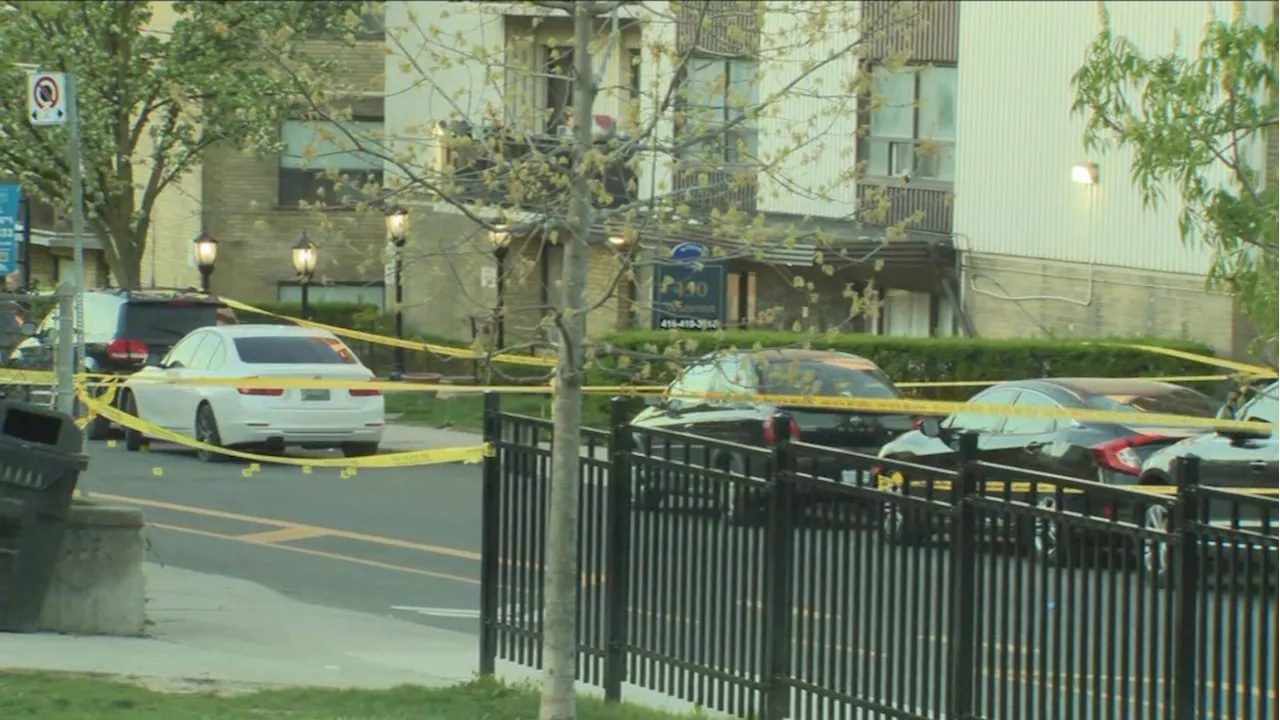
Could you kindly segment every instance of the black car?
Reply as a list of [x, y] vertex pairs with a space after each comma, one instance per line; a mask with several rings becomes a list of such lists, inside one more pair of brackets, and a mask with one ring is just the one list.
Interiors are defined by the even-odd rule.
[[[758, 469], [743, 467], [743, 456], [711, 443], [700, 445], [698, 437], [756, 447], [773, 445], [773, 416], [784, 412], [791, 417], [791, 437], [808, 443], [851, 450], [874, 455], [884, 443], [911, 427], [914, 417], [852, 410], [793, 407], [743, 400], [690, 397], [710, 393], [896, 399], [902, 396], [887, 375], [871, 361], [853, 354], [806, 350], [774, 349], [757, 351], [712, 353], [691, 364], [657, 401], [633, 420], [637, 445], [651, 455], [694, 463], [733, 473], [757, 475]], [[690, 481], [687, 472], [648, 472], [643, 467], [637, 473], [636, 501], [643, 507], [658, 508], [672, 496], [711, 498], [699, 483]], [[801, 469], [837, 482], [867, 483], [871, 475], [815, 458]], [[757, 510], [758, 500], [732, 492], [715, 499], [728, 519], [745, 520]], [[676, 441], [646, 436], [645, 429], [671, 430], [689, 434]]]
[[[879, 456], [951, 470], [956, 466], [955, 435], [963, 431], [978, 432], [978, 460], [1058, 475], [1113, 484], [1129, 485], [1138, 484], [1144, 461], [1161, 448], [1173, 445], [1198, 431], [1188, 428], [1162, 426], [1143, 420], [1146, 413], [1202, 417], [1211, 422], [1221, 405], [1202, 393], [1172, 384], [1135, 379], [1057, 378], [1005, 382], [990, 387], [971, 398], [970, 404], [1052, 409], [1076, 409], [1115, 412], [1133, 416], [1128, 422], [1100, 422], [1048, 417], [990, 415], [979, 412], [959, 412], [936, 424], [929, 422], [883, 446]], [[911, 542], [932, 534], [925, 528], [916, 528], [897, 510], [900, 506], [888, 504], [883, 522], [888, 540]], [[1057, 554], [1047, 523], [1035, 533], [1036, 551], [1043, 556]], [[1038, 496], [1036, 505], [1052, 511], [1056, 502], [1052, 493]]]
[[[143, 367], [150, 356], [161, 357], [175, 344], [193, 330], [218, 324], [220, 311], [225, 318], [228, 308], [216, 298], [199, 291], [171, 289], [150, 289], [130, 290], [111, 288], [84, 293], [84, 319], [85, 367], [88, 372], [107, 375], [130, 375]], [[60, 317], [56, 307], [39, 324], [34, 335], [20, 344], [10, 356], [10, 364], [19, 368], [48, 370], [53, 369]], [[110, 422], [96, 417], [87, 430], [89, 439], [105, 439], [110, 429]]]

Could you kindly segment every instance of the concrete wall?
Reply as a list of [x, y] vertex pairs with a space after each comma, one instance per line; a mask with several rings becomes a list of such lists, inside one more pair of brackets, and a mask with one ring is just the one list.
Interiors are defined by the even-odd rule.
[[145, 549], [144, 520], [141, 511], [135, 509], [75, 503], [71, 509], [62, 549], [39, 621], [39, 629], [70, 634], [91, 635], [139, 636], [145, 632], [145, 581], [142, 569]]
[[1097, 337], [1114, 336], [1181, 337], [1201, 341], [1228, 355], [1237, 350], [1231, 297], [1205, 291], [1204, 278], [1180, 273], [1169, 273], [992, 255], [971, 254], [965, 259], [965, 306], [980, 337]]

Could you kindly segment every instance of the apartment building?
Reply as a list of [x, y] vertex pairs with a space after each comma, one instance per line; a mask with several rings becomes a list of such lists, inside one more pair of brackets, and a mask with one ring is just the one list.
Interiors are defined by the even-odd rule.
[[[814, 12], [874, 17], [866, 41], [853, 52], [843, 51], [857, 39], [852, 23], [833, 16], [819, 41], [806, 31], [814, 21], [799, 4], [714, 2], [661, 5], [661, 13], [638, 10], [600, 32], [602, 91], [593, 110], [598, 125], [623, 127], [627, 117], [660, 118], [654, 138], [679, 141], [681, 113], [658, 111], [668, 81], [676, 75], [671, 53], [691, 53], [681, 82], [724, 95], [699, 106], [701, 122], [730, 122], [737, 92], [751, 105], [781, 95], [774, 109], [729, 130], [712, 151], [641, 159], [615, 179], [614, 204], [688, 206], [680, 221], [637, 212], [629, 217], [634, 237], [621, 238], [604, 223], [590, 240], [592, 259], [588, 296], [600, 301], [587, 320], [589, 334], [649, 324], [654, 275], [649, 269], [607, 293], [619, 272], [619, 253], [636, 241], [650, 260], [660, 260], [681, 242], [696, 242], [728, 256], [723, 320], [732, 325], [924, 335], [951, 332], [956, 266], [951, 240], [950, 196], [954, 180], [955, 75], [959, 4], [949, 1], [914, 4], [913, 13], [888, 16], [879, 3], [813, 3]], [[569, 18], [516, 3], [390, 2], [387, 11], [388, 33], [417, 42], [392, 40], [387, 63], [387, 131], [406, 146], [498, 123], [524, 123], [531, 137], [553, 136], [562, 127], [573, 33]], [[441, 201], [417, 209], [406, 249], [406, 317], [412, 326], [457, 338], [489, 325], [500, 303], [509, 341], [536, 326], [545, 309], [558, 303], [560, 249], [536, 234], [489, 237], [466, 214], [483, 211], [517, 225], [529, 214], [513, 204], [498, 209], [506, 192], [498, 187], [496, 197], [478, 197], [466, 212]], [[717, 231], [716, 217], [730, 211], [763, 218], [771, 239], [744, 248], [745, 240]], [[450, 55], [411, 27], [430, 27], [434, 37], [466, 38], [469, 53]], [[850, 96], [860, 69], [875, 75], [877, 87], [862, 97]], [[886, 313], [851, 309], [870, 287], [871, 305], [883, 302]], [[895, 93], [890, 107], [872, 109], [868, 96]], [[893, 105], [903, 100], [930, 108], [930, 117]], [[906, 51], [911, 62], [889, 73], [889, 59]], [[455, 162], [441, 139], [440, 168]], [[736, 156], [742, 149], [769, 162], [742, 162]], [[909, 218], [905, 238], [886, 230]], [[860, 139], [860, 124], [874, 130]]]
[[[382, 252], [386, 228], [380, 212], [357, 212], [357, 205], [370, 198], [367, 189], [382, 186], [382, 160], [358, 150], [333, 122], [298, 118], [281, 122], [282, 153], [274, 156], [243, 155], [231, 142], [220, 144], [207, 153], [197, 179], [202, 206], [203, 228], [219, 240], [219, 255], [211, 287], [218, 293], [248, 301], [266, 299], [298, 302], [302, 292], [291, 262], [291, 249], [304, 233], [318, 247], [318, 268], [309, 292], [311, 302], [358, 302], [382, 306], [384, 301]], [[372, 10], [353, 46], [336, 39], [314, 38], [305, 49], [319, 57], [339, 57], [342, 72], [329, 89], [339, 97], [336, 104], [351, 109], [350, 125], [366, 136], [379, 139], [383, 134], [384, 37], [381, 14]], [[341, 179], [332, 178], [330, 170], [341, 172]], [[193, 233], [182, 248], [188, 253]], [[185, 264], [194, 267], [193, 257]]]
[[[985, 336], [1182, 336], [1204, 341], [1224, 353], [1241, 352], [1253, 334], [1237, 316], [1230, 296], [1205, 289], [1205, 276], [1212, 256], [1206, 247], [1181, 242], [1176, 219], [1181, 209], [1174, 189], [1158, 208], [1145, 208], [1139, 191], [1130, 183], [1130, 153], [1088, 154], [1082, 146], [1083, 119], [1071, 116], [1071, 76], [1082, 64], [1086, 48], [1100, 30], [1097, 4], [1062, 2], [1011, 3], [966, 1], [960, 24], [960, 65], [958, 91], [958, 147], [954, 232], [964, 259], [964, 307], [976, 333]], [[1210, 11], [1229, 18], [1234, 3], [1107, 2], [1114, 32], [1129, 38], [1146, 54], [1169, 53], [1179, 39], [1183, 50], [1196, 54]], [[1274, 3], [1246, 3], [1247, 12], [1271, 13]], [[1254, 167], [1264, 167], [1265, 148], [1253, 146]], [[1268, 177], [1275, 177], [1273, 154]]]

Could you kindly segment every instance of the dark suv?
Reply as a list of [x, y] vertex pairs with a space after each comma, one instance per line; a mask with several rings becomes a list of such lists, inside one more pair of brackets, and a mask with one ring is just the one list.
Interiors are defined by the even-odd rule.
[[[149, 356], [162, 356], [175, 344], [193, 330], [218, 324], [221, 318], [233, 318], [226, 306], [215, 297], [194, 290], [162, 289], [113, 289], [87, 291], [84, 295], [85, 368], [88, 372], [111, 375], [129, 375], [144, 367]], [[39, 324], [34, 335], [19, 344], [10, 357], [10, 365], [22, 368], [48, 370], [53, 369], [60, 317], [55, 307]], [[98, 417], [88, 428], [89, 439], [105, 439], [110, 429], [110, 422]]]

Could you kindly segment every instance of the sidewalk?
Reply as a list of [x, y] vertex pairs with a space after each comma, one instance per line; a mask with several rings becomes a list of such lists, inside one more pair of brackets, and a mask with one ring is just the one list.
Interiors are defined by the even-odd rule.
[[483, 440], [481, 433], [444, 429], [397, 423], [392, 419], [385, 427], [382, 444], [383, 450], [391, 452], [441, 448], [451, 448], [470, 447], [482, 444]]
[[[149, 638], [80, 637], [48, 634], [0, 634], [0, 669], [47, 670], [129, 677], [151, 688], [172, 691], [228, 692], [286, 685], [379, 689], [402, 685], [443, 686], [471, 680], [478, 668], [478, 637], [393, 618], [307, 604], [248, 581], [147, 564], [148, 616], [152, 623]], [[624, 699], [672, 711], [691, 711], [694, 706], [651, 691], [624, 685]], [[522, 681], [537, 677], [536, 670], [498, 662], [498, 675], [509, 681]], [[580, 692], [598, 695], [600, 690], [580, 685]]]

